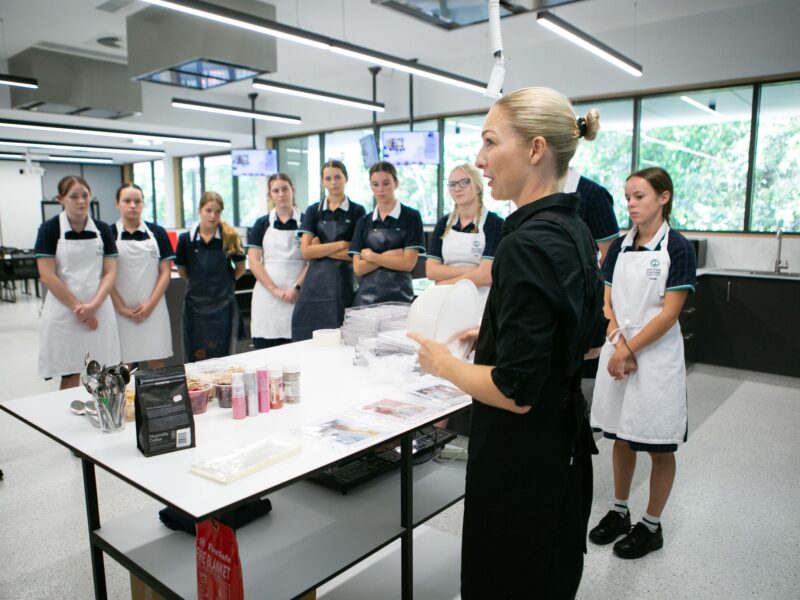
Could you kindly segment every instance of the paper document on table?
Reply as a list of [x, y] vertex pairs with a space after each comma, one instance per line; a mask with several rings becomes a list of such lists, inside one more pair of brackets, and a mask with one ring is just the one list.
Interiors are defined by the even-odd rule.
[[301, 446], [280, 441], [271, 438], [267, 438], [237, 449], [229, 453], [206, 460], [192, 465], [189, 470], [195, 474], [225, 484], [235, 481], [273, 464], [283, 460], [300, 452]]
[[381, 421], [391, 420], [406, 423], [413, 423], [424, 419], [442, 410], [442, 406], [425, 402], [419, 398], [410, 398], [404, 400], [388, 399], [383, 399], [375, 402], [371, 402], [357, 407], [356, 411], [363, 413], [368, 417]]
[[405, 391], [416, 396], [444, 407], [449, 407], [468, 402], [472, 399], [461, 390], [451, 384], [445, 380], [431, 377], [429, 378], [424, 378], [405, 388]]
[[361, 445], [365, 445], [391, 432], [386, 428], [356, 419], [349, 415], [337, 415], [336, 417], [330, 418], [300, 427], [297, 431], [304, 435], [316, 439], [337, 450], [350, 450]]

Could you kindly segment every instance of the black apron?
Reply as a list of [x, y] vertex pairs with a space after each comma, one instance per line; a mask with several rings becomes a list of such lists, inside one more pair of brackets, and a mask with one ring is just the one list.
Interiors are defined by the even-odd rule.
[[[522, 416], [473, 400], [466, 482], [466, 491], [462, 540], [461, 591], [463, 600], [491, 598], [514, 599], [573, 600], [581, 580], [592, 497], [592, 475], [591, 454], [597, 452], [586, 415], [585, 403], [580, 388], [580, 368], [571, 374], [552, 373], [530, 411]], [[582, 321], [581, 356], [591, 328], [590, 312], [599, 310], [600, 297], [590, 299], [588, 293]], [[587, 277], [585, 281], [588, 288], [596, 261], [586, 249], [576, 246]], [[490, 307], [493, 288], [483, 317], [491, 336], [494, 330]], [[475, 364], [485, 364], [484, 350], [488, 345], [479, 341]], [[562, 227], [570, 223], [545, 212], [536, 217], [557, 221]], [[575, 231], [568, 231], [569, 236], [576, 240]]]
[[[341, 326], [344, 318], [344, 311], [352, 305], [355, 286], [355, 279], [351, 262], [326, 257], [310, 261], [301, 291], [292, 316], [292, 342], [311, 339], [314, 330], [323, 329], [334, 329]], [[317, 225], [317, 236], [322, 244], [342, 240], [351, 223], [333, 220], [318, 220]]]
[[187, 264], [188, 279], [183, 312], [184, 358], [188, 362], [228, 356], [234, 353], [237, 334], [240, 322], [239, 311], [235, 295], [235, 278], [231, 260], [223, 250], [214, 250], [201, 248], [198, 228], [191, 242], [192, 253]]
[[[359, 286], [352, 306], [361, 306], [390, 301], [409, 303], [413, 302], [412, 276], [410, 272], [402, 272], [381, 267], [361, 278]], [[366, 239], [366, 247], [377, 253], [381, 253], [396, 249], [404, 249], [406, 233], [403, 229], [379, 229], [373, 227], [368, 233]]]

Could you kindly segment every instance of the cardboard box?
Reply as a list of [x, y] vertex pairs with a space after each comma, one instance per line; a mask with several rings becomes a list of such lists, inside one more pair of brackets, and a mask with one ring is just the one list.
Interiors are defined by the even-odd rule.
[[130, 575], [131, 583], [131, 600], [165, 600], [163, 596], [154, 591], [141, 580], [131, 573]]

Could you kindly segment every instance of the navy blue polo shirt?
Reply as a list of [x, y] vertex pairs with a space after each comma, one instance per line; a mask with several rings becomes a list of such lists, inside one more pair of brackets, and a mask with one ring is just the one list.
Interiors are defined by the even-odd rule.
[[338, 236], [336, 240], [328, 241], [348, 241], [352, 240], [357, 223], [366, 214], [365, 207], [347, 198], [344, 202], [332, 211], [328, 208], [327, 199], [309, 205], [302, 217], [300, 226], [298, 230], [298, 235], [307, 233], [315, 237], [319, 236], [317, 225], [318, 221], [343, 221], [348, 225], [344, 232]]
[[[674, 291], [686, 289], [691, 293], [695, 293], [696, 273], [696, 258], [694, 248], [689, 240], [673, 229], [670, 228], [667, 247], [670, 260], [670, 264], [665, 291]], [[602, 267], [605, 284], [610, 287], [613, 285], [613, 275], [615, 266], [625, 238], [620, 236], [610, 246]], [[631, 246], [627, 246], [624, 251], [650, 251], [650, 248], [643, 246], [635, 249]], [[661, 250], [661, 242], [658, 242], [652, 250]]]
[[417, 210], [402, 204], [398, 201], [392, 212], [382, 222], [379, 216], [377, 207], [373, 212], [366, 214], [358, 221], [350, 246], [348, 254], [353, 255], [360, 255], [362, 250], [366, 245], [366, 239], [370, 229], [398, 229], [404, 231], [403, 249], [414, 249], [424, 254], [425, 252], [423, 226], [421, 216]]
[[[159, 249], [159, 257], [160, 261], [173, 260], [175, 256], [171, 243], [164, 228], [154, 223], [146, 222], [145, 224], [151, 231]], [[121, 241], [131, 240], [134, 241], [145, 241], [151, 237], [144, 228], [140, 228], [131, 233], [124, 229], [121, 235]], [[116, 223], [111, 226], [111, 231], [115, 241], [118, 235], [118, 231]]]
[[[197, 227], [180, 234], [178, 240], [175, 258], [175, 265], [181, 267], [188, 267], [188, 264], [191, 259], [193, 244], [192, 240]], [[202, 250], [223, 252], [223, 244], [219, 227], [217, 233], [207, 244], [199, 234], [197, 236], [197, 243]], [[245, 261], [247, 256], [243, 253], [235, 253], [230, 256], [230, 260], [234, 263]]]
[[597, 243], [613, 240], [619, 236], [619, 226], [613, 208], [613, 198], [606, 188], [581, 175], [576, 190], [580, 200], [578, 212], [579, 217], [586, 223], [590, 230], [593, 238]]
[[[498, 246], [502, 238], [503, 218], [490, 210], [487, 214], [483, 229], [485, 236], [485, 245], [481, 259], [493, 260]], [[431, 236], [426, 258], [443, 262], [442, 249], [444, 232], [450, 215], [448, 214], [441, 218], [437, 223]], [[454, 232], [469, 233], [475, 232], [476, 228], [474, 222], [470, 222], [462, 229], [459, 218], [455, 220], [451, 227]]]
[[[34, 248], [35, 257], [54, 257], [56, 253], [56, 246], [61, 234], [59, 214], [43, 222], [39, 227]], [[105, 257], [118, 256], [115, 239], [108, 224], [98, 220], [93, 220], [100, 235], [103, 245], [103, 253]], [[69, 229], [65, 234], [65, 240], [80, 240], [93, 239], [97, 238], [97, 232], [85, 229], [79, 233]]]
[[[257, 219], [253, 226], [248, 231], [246, 248], [262, 248], [264, 236], [270, 226], [270, 215], [268, 214]], [[297, 221], [294, 217], [290, 217], [284, 224], [277, 216], [274, 223], [274, 229], [277, 230], [289, 231], [298, 230], [299, 226]]]

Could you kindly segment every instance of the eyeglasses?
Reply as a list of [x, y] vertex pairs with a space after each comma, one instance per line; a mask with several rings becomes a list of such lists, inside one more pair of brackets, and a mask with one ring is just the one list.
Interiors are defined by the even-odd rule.
[[448, 182], [447, 187], [451, 190], [458, 188], [465, 189], [471, 185], [471, 180], [468, 178], [464, 178], [462, 179]]

